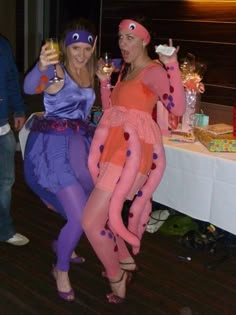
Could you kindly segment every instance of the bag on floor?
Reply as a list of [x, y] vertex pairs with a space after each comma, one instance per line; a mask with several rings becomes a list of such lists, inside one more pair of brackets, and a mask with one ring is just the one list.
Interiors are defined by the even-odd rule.
[[198, 229], [198, 225], [191, 217], [184, 215], [171, 215], [173, 216], [169, 216], [167, 220], [165, 222], [160, 228], [159, 231], [164, 234], [169, 235], [183, 236], [184, 235], [188, 232], [191, 231], [197, 231]]

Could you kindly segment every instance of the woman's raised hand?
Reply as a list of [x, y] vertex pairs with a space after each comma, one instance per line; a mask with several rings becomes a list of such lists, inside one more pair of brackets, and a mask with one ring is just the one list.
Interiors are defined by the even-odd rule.
[[50, 45], [47, 43], [42, 46], [39, 58], [39, 68], [42, 72], [43, 71], [47, 70], [48, 66], [51, 65], [57, 64], [59, 62], [58, 58], [58, 54], [55, 49], [50, 48]]
[[[104, 70], [104, 66], [105, 64], [103, 58], [100, 58], [98, 61], [97, 65], [97, 69], [96, 74], [98, 77], [100, 81], [107, 81], [108, 77], [106, 72]], [[115, 68], [115, 66], [113, 62], [112, 64], [112, 69], [111, 73]]]
[[[169, 62], [174, 62], [178, 60], [177, 55], [179, 50], [179, 46], [177, 46], [174, 51], [171, 55], [167, 55], [163, 53], [159, 52], [158, 51], [159, 59], [163, 64], [171, 63]], [[169, 39], [169, 45], [164, 45], [162, 46], [170, 47], [174, 47], [173, 44], [173, 43], [172, 39]]]
[[107, 79], [107, 75], [106, 74], [103, 70], [104, 62], [102, 58], [99, 58], [97, 65], [96, 75], [97, 75], [100, 81], [105, 81]]

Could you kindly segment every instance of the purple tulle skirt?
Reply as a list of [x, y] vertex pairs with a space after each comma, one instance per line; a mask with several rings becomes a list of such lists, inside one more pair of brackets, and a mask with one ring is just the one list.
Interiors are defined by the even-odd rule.
[[[25, 156], [24, 167], [29, 169], [26, 173], [28, 174], [26, 179], [29, 185], [31, 186], [32, 177], [34, 181], [44, 189], [50, 192], [55, 193], [64, 188], [74, 184], [81, 183], [88, 194], [91, 192], [92, 185], [92, 181], [87, 165], [89, 150], [93, 132], [95, 128], [89, 122], [87, 126], [85, 122], [78, 128], [71, 128], [70, 126], [65, 128], [53, 128], [51, 123], [44, 120], [43, 125], [44, 130], [41, 130], [37, 120], [31, 126], [31, 131], [28, 138], [25, 150]], [[74, 122], [71, 126], [77, 126]], [[59, 125], [54, 122], [54, 126]]]

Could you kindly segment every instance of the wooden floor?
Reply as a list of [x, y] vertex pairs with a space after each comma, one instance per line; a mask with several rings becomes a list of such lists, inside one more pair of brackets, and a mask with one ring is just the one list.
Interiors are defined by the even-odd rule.
[[[112, 305], [106, 302], [105, 295], [110, 290], [106, 280], [100, 276], [102, 268], [85, 237], [83, 237], [77, 250], [87, 259], [85, 264], [78, 266], [71, 266], [70, 277], [76, 293], [76, 301], [71, 303], [60, 300], [56, 294], [55, 283], [51, 275], [51, 269], [54, 259], [50, 245], [63, 224], [63, 220], [56, 214], [47, 209], [33, 193], [28, 189], [23, 180], [21, 154], [17, 153], [16, 183], [14, 187], [12, 212], [17, 230], [30, 238], [30, 243], [26, 246], [18, 248], [4, 243], [0, 244], [0, 315], [62, 315], [68, 315], [72, 314], [81, 315], [110, 315], [114, 314], [131, 315], [176, 315], [180, 314], [189, 315], [187, 311], [180, 311], [186, 306], [193, 310], [193, 315], [236, 315], [236, 260], [235, 255], [210, 271], [206, 266], [207, 263], [215, 261], [223, 255], [221, 247], [213, 254], [203, 250], [185, 248], [178, 241], [177, 237], [167, 237], [158, 232], [153, 234], [145, 233], [141, 252], [137, 259], [140, 270], [128, 288], [127, 301], [120, 305]], [[186, 255], [191, 256], [192, 260], [187, 262], [177, 258]]]

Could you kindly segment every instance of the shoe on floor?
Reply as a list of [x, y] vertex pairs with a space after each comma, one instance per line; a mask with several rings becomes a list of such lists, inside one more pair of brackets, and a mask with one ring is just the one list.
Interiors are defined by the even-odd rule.
[[6, 243], [17, 246], [22, 246], [27, 244], [28, 242], [29, 244], [29, 239], [23, 235], [19, 233], [15, 233], [12, 237], [5, 241]]

